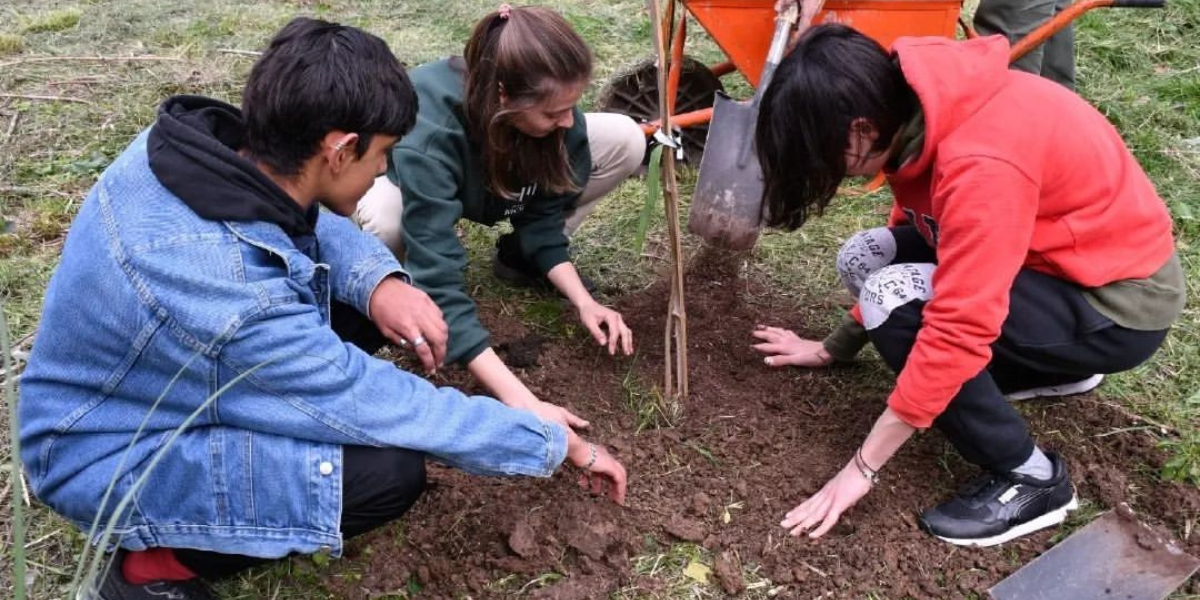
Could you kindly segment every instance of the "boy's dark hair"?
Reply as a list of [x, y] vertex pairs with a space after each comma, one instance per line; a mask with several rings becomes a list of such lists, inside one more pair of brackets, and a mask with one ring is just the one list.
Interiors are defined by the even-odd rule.
[[852, 121], [861, 116], [873, 124], [880, 135], [872, 152], [886, 151], [897, 132], [915, 113], [918, 103], [896, 60], [876, 41], [844, 25], [822, 24], [807, 31], [794, 49], [780, 64], [762, 99], [756, 129], [756, 147], [764, 178], [764, 202], [767, 207], [767, 225], [791, 230], [800, 227], [812, 214], [821, 215], [835, 194], [847, 171], [846, 153]]
[[281, 176], [296, 176], [305, 161], [317, 153], [322, 138], [333, 129], [358, 133], [360, 137], [355, 148], [356, 156], [362, 157], [376, 133], [401, 137], [411, 130], [415, 122], [417, 99], [412, 85], [403, 68], [383, 40], [359, 29], [319, 20], [301, 17], [291, 21], [271, 41], [268, 48], [254, 65], [245, 87], [242, 105], [246, 126], [246, 149], [252, 157]]
[[[565, 131], [558, 130], [542, 138], [533, 138], [518, 131], [509, 121], [512, 115], [548, 99], [566, 86], [585, 83], [590, 79], [593, 64], [590, 49], [562, 16], [549, 9], [533, 6], [511, 7], [507, 13], [493, 12], [477, 23], [464, 49], [466, 68], [464, 91], [464, 111], [471, 140], [483, 148], [484, 182], [490, 192], [503, 198], [515, 198], [521, 186], [533, 183], [543, 192], [558, 194], [578, 191], [579, 187], [573, 179], [565, 146]], [[508, 106], [501, 109], [499, 95], [502, 87], [508, 99]]]

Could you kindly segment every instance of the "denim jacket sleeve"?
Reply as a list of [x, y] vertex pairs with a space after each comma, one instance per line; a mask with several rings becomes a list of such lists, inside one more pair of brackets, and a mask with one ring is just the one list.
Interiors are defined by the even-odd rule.
[[440, 388], [385, 361], [371, 357], [354, 346], [341, 341], [311, 304], [288, 299], [289, 282], [276, 280], [263, 296], [270, 299], [254, 316], [249, 316], [220, 352], [220, 383], [231, 385], [228, 403], [218, 399], [218, 417], [221, 423], [250, 430], [343, 445], [392, 446], [418, 450], [452, 466], [474, 474], [549, 476], [565, 458], [567, 434], [561, 425], [542, 421], [530, 412], [511, 409], [491, 398], [465, 395], [452, 388]]
[[335, 300], [355, 307], [364, 315], [369, 315], [368, 306], [371, 295], [382, 280], [391, 275], [398, 275], [406, 282], [411, 282], [409, 275], [382, 242], [374, 236], [362, 231], [347, 218], [323, 210], [317, 222], [316, 233], [320, 250], [320, 260], [330, 266], [330, 282], [332, 295]]

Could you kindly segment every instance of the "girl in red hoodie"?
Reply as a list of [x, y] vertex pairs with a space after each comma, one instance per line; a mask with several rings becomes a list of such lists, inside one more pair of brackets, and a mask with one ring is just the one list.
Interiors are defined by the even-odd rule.
[[823, 341], [805, 340], [784, 329], [760, 326], [753, 334], [768, 366], [820, 367], [852, 358], [869, 340], [898, 377], [885, 410], [853, 457], [819, 492], [790, 511], [781, 524], [794, 535], [821, 536], [872, 487], [877, 473], [915, 430], [937, 426], [965, 459], [980, 466], [986, 474], [955, 497], [921, 514], [922, 528], [951, 543], [986, 547], [1061, 522], [1077, 504], [1063, 458], [1038, 448], [1011, 400], [1082, 393], [1099, 385], [1102, 374], [1128, 370], [1155, 353], [1184, 304], [1182, 270], [1174, 250], [1171, 218], [1153, 186], [1109, 122], [1073, 92], [1031, 74], [1008, 70], [1009, 43], [999, 36], [960, 42], [939, 38], [898, 39], [891, 54], [862, 34], [838, 24], [810, 29], [780, 66], [762, 101], [756, 134], [770, 225], [794, 230], [829, 204], [844, 177], [885, 173], [896, 198], [890, 225], [854, 234], [838, 253], [838, 273], [858, 301], [840, 327]]

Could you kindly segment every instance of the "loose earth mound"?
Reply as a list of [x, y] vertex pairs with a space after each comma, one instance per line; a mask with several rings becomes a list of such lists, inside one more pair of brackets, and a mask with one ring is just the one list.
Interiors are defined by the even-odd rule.
[[[892, 381], [876, 357], [865, 352], [859, 364], [817, 371], [767, 369], [751, 349], [749, 333], [758, 322], [782, 325], [819, 337], [808, 312], [718, 268], [688, 275], [691, 395], [677, 417], [654, 408], [653, 386], [660, 384], [663, 370], [663, 330], [668, 291], [664, 283], [614, 302], [636, 332], [637, 359], [610, 359], [581, 333], [568, 340], [548, 339], [494, 305], [481, 307], [495, 342], [541, 399], [566, 405], [593, 423], [589, 438], [609, 445], [630, 472], [628, 506], [622, 508], [576, 488], [576, 471], [566, 468], [551, 480], [477, 478], [431, 464], [429, 491], [401, 523], [351, 542], [344, 560], [322, 573], [327, 587], [346, 598], [363, 599], [418, 591], [421, 598], [471, 597], [604, 598], [620, 589], [625, 597], [661, 597], [678, 573], [638, 557], [654, 556], [681, 542], [703, 545], [713, 582], [732, 595], [765, 578], [749, 592], [760, 598], [771, 588], [782, 598], [986, 598], [986, 589], [1050, 547], [1062, 530], [1047, 530], [994, 549], [964, 549], [939, 542], [917, 528], [915, 515], [975, 476], [936, 431], [916, 436], [882, 471], [880, 484], [819, 543], [788, 537], [778, 524], [785, 512], [814, 492], [846, 462], [881, 410]], [[1145, 520], [1180, 537], [1189, 553], [1200, 554], [1200, 536], [1189, 527], [1200, 515], [1200, 489], [1156, 479], [1165, 457], [1141, 423], [1113, 404], [1089, 395], [1062, 400], [1030, 403], [1023, 408], [1040, 443], [1065, 455], [1088, 517], [1125, 501]], [[472, 387], [468, 377], [457, 371], [438, 383]], [[1200, 593], [1200, 583], [1193, 581], [1187, 591]]]

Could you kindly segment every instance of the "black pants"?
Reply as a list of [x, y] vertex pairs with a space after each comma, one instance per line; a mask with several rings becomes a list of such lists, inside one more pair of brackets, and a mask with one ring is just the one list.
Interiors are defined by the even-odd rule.
[[[413, 505], [425, 489], [426, 477], [424, 455], [415, 451], [398, 448], [380, 448], [357, 446], [343, 446], [341, 534], [347, 539], [362, 534], [398, 518]], [[175, 549], [175, 556], [184, 566], [205, 579], [215, 579], [228, 576], [244, 569], [271, 561], [267, 559], [186, 549]], [[331, 310], [332, 327], [341, 337], [372, 354], [383, 346], [386, 340], [372, 323], [347, 304], [333, 303]]]
[[[1025, 461], [1035, 445], [1024, 420], [1003, 395], [1014, 391], [1076, 381], [1095, 374], [1120, 372], [1134, 367], [1148, 359], [1164, 341], [1168, 330], [1142, 331], [1121, 327], [1097, 311], [1084, 297], [1080, 286], [1033, 270], [1021, 269], [1010, 292], [1010, 308], [999, 337], [992, 345], [993, 358], [988, 367], [966, 382], [934, 423], [967, 461], [997, 472], [1008, 472]], [[917, 300], [894, 309], [884, 323], [868, 332], [870, 339], [889, 367], [897, 373], [903, 368], [921, 325], [925, 301]], [[897, 257], [892, 263], [913, 262], [937, 263], [935, 253], [912, 227], [891, 228], [897, 243]]]

